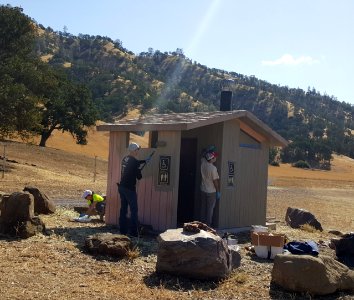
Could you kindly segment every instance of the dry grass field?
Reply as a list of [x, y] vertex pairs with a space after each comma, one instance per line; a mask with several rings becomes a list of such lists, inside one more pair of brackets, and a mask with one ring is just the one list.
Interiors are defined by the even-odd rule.
[[[78, 223], [70, 221], [78, 215], [68, 208], [60, 207], [53, 216], [42, 216], [48, 231], [48, 235], [40, 235], [24, 240], [10, 239], [0, 236], [0, 285], [1, 299], [209, 299], [312, 299], [311, 295], [286, 292], [270, 284], [271, 261], [259, 259], [245, 248], [250, 245], [249, 234], [238, 234], [242, 258], [241, 267], [233, 271], [230, 278], [217, 282], [205, 282], [164, 275], [155, 274], [156, 254], [156, 241], [154, 237], [144, 236], [134, 241], [140, 254], [137, 258], [120, 260], [104, 257], [94, 257], [86, 253], [83, 248], [85, 236], [99, 232], [117, 232], [117, 230], [98, 222], [86, 223]], [[328, 229], [337, 229], [345, 232], [354, 231], [354, 160], [345, 157], [335, 156], [332, 171], [302, 170], [283, 165], [269, 168], [268, 216], [278, 218], [277, 232], [285, 233], [290, 240], [320, 240], [327, 241], [334, 236], [328, 233]], [[91, 133], [88, 146], [74, 145], [71, 137], [58, 134], [48, 143], [48, 147], [43, 149], [36, 146], [13, 142], [6, 143], [6, 157], [13, 162], [6, 163], [6, 173], [0, 173], [0, 191], [8, 193], [22, 190], [25, 185], [34, 185], [58, 203], [79, 202], [83, 190], [87, 188], [104, 193], [106, 188], [107, 154], [108, 137], [103, 133]], [[284, 224], [284, 216], [288, 206], [307, 209], [314, 213], [325, 229], [323, 233], [291, 229]], [[354, 295], [343, 292], [317, 299], [354, 299]], [[323, 247], [320, 252], [334, 256], [333, 250]], [[97, 157], [95, 182], [94, 177], [95, 155]], [[0, 147], [0, 155], [3, 155], [3, 146]]]
[[279, 167], [269, 167], [268, 209], [267, 216], [274, 216], [280, 220], [284, 218], [286, 210], [288, 206], [306, 209], [312, 212], [319, 220], [324, 228], [328, 229], [332, 228], [345, 231], [354, 231], [354, 160], [350, 158], [343, 156], [334, 155], [331, 171], [309, 170], [294, 168], [287, 164], [283, 164]]

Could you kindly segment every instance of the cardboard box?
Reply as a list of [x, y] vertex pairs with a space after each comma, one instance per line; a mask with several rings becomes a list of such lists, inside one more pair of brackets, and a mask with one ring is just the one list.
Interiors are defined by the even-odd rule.
[[285, 236], [284, 234], [280, 234], [265, 232], [252, 232], [251, 235], [251, 239], [252, 245], [257, 246], [266, 246], [279, 247], [283, 247], [285, 243]]

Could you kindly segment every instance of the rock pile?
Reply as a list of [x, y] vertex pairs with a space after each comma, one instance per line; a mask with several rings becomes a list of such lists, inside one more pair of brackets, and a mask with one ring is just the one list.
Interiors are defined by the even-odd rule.
[[107, 233], [99, 233], [87, 237], [85, 241], [85, 246], [88, 251], [92, 254], [96, 255], [100, 254], [101, 255], [107, 255], [121, 258], [127, 256], [128, 251], [132, 250], [133, 245], [129, 237], [124, 235]]
[[19, 192], [15, 192], [10, 195], [3, 195], [0, 204], [0, 233], [23, 238], [27, 238], [32, 236], [40, 232], [45, 234], [45, 226], [39, 217], [34, 216], [34, 199], [31, 194]]

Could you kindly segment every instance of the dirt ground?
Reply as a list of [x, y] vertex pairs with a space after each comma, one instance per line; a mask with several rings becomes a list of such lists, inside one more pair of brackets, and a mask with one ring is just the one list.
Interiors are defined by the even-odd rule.
[[[260, 259], [245, 248], [250, 245], [249, 233], [237, 234], [242, 256], [241, 267], [234, 270], [228, 279], [216, 282], [191, 280], [179, 277], [155, 274], [157, 244], [154, 236], [145, 236], [133, 240], [140, 254], [138, 258], [118, 260], [101, 256], [95, 257], [85, 253], [84, 240], [88, 235], [99, 232], [110, 232], [117, 233], [117, 229], [97, 222], [83, 224], [71, 221], [77, 214], [67, 207], [59, 207], [54, 215], [41, 217], [46, 224], [48, 235], [38, 235], [26, 240], [10, 239], [0, 236], [0, 271], [2, 275], [0, 279], [1, 299], [189, 299], [313, 299], [310, 295], [287, 292], [271, 284], [272, 261]], [[335, 156], [332, 171], [304, 170], [296, 169], [286, 165], [269, 168], [268, 208], [267, 215], [278, 220], [277, 232], [285, 233], [290, 240], [310, 240], [327, 242], [335, 236], [328, 233], [329, 228], [347, 232], [354, 231], [354, 160], [345, 157]], [[107, 161], [103, 154], [95, 159], [98, 153], [95, 148], [101, 146], [98, 138], [96, 147], [87, 146], [81, 155], [70, 149], [70, 143], [66, 143], [66, 152], [53, 148], [45, 148], [17, 143], [6, 143], [6, 157], [10, 160], [6, 163], [5, 172], [0, 172], [0, 191], [10, 193], [22, 190], [25, 185], [35, 185], [57, 203], [82, 203], [81, 196], [83, 190], [88, 188], [104, 193], [106, 188]], [[291, 229], [284, 224], [284, 216], [288, 206], [309, 209], [323, 225], [324, 232], [313, 232]], [[316, 297], [316, 299], [354, 299], [354, 294], [340, 292], [326, 297]], [[321, 254], [334, 256], [334, 252], [328, 247], [320, 247]], [[3, 156], [3, 145], [0, 145], [0, 156]]]

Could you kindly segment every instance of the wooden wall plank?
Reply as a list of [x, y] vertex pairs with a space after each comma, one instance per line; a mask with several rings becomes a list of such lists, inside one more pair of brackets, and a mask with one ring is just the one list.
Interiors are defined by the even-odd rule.
[[160, 191], [156, 190], [155, 185], [155, 181], [154, 184], [154, 188], [152, 189], [152, 193], [150, 205], [150, 216], [149, 223], [153, 228], [154, 230], [158, 230], [159, 226], [158, 222], [159, 218], [159, 209], [160, 195]]
[[114, 205], [112, 186], [112, 170], [114, 163], [114, 156], [113, 154], [114, 150], [114, 145], [115, 141], [114, 136], [112, 132], [110, 132], [109, 144], [109, 148], [108, 161], [109, 161], [108, 165], [107, 184], [106, 197], [106, 201], [105, 222], [108, 224], [114, 224], [114, 220], [112, 218], [112, 212], [114, 208], [111, 207]]
[[[172, 226], [176, 228], [177, 222], [178, 189], [179, 177], [180, 145], [181, 145], [181, 133], [178, 131], [163, 131], [158, 133], [158, 140], [166, 143], [166, 147], [159, 148], [159, 156], [162, 155], [171, 156], [170, 183], [170, 185], [165, 187], [157, 186], [158, 166], [157, 164], [156, 169], [155, 194], [159, 194], [156, 205], [158, 206], [152, 212], [153, 214], [152, 219], [157, 221], [157, 226], [158, 230], [164, 230], [171, 227], [167, 224], [175, 224]], [[167, 216], [171, 216], [171, 220], [167, 221]], [[157, 211], [159, 215], [156, 215]]]
[[238, 196], [242, 199], [240, 209], [240, 223], [237, 225], [240, 227], [254, 225], [264, 225], [265, 223], [267, 188], [267, 184], [266, 180], [267, 176], [267, 152], [268, 154], [267, 146], [262, 146], [262, 149], [258, 149], [240, 148], [240, 155], [242, 158], [240, 161], [240, 187]]
[[107, 202], [106, 211], [105, 222], [108, 224], [116, 224], [115, 214], [114, 213], [116, 210], [116, 194], [114, 189], [113, 180], [113, 171], [115, 167], [116, 163], [116, 161], [115, 150], [117, 141], [116, 136], [114, 133], [110, 132], [109, 147], [109, 159], [108, 174], [107, 181], [108, 179], [107, 186]]
[[173, 201], [174, 194], [173, 192], [167, 194], [166, 204], [166, 208], [165, 227], [168, 228], [176, 228], [177, 226], [176, 222], [173, 222], [174, 218], [174, 217]]
[[[148, 164], [143, 168], [142, 173], [142, 178], [141, 180], [137, 180], [137, 186], [136, 184], [137, 189], [138, 209], [138, 219], [140, 223], [145, 224], [145, 217], [144, 215], [146, 203], [147, 202], [149, 201], [149, 196], [152, 194], [150, 193], [151, 187], [151, 180], [149, 180], [149, 173], [150, 175], [149, 168], [149, 164]], [[139, 160], [143, 160], [151, 153], [151, 149], [149, 148], [143, 148], [139, 151], [137, 159]]]
[[149, 177], [144, 177], [139, 184], [141, 187], [138, 194], [138, 199], [140, 199], [140, 204], [138, 208], [139, 209], [139, 213], [138, 214], [140, 223], [147, 225], [149, 225], [150, 224], [146, 221], [150, 219], [150, 210], [151, 196], [151, 192], [153, 184], [153, 180], [151, 176], [147, 176]]
[[158, 230], [160, 230], [161, 231], [166, 229], [167, 228], [166, 223], [167, 225], [166, 219], [167, 221], [168, 210], [167, 212], [169, 194], [172, 194], [172, 191], [166, 192], [168, 191], [160, 191], [159, 206], [158, 226]]
[[106, 223], [114, 225], [118, 224], [120, 204], [118, 192], [117, 183], [120, 179], [121, 160], [123, 156], [127, 154], [126, 147], [126, 132], [110, 132], [109, 164], [107, 181], [107, 206]]
[[[224, 123], [222, 135], [223, 141], [220, 158], [221, 160], [221, 165], [219, 170], [221, 189], [221, 199], [219, 205], [219, 218], [218, 228], [230, 228], [232, 225], [237, 223], [239, 218], [238, 214], [239, 212], [239, 200], [236, 196], [239, 183], [237, 180], [238, 173], [239, 147], [238, 148], [239, 140], [239, 123], [235, 120], [231, 120]], [[227, 186], [229, 170], [228, 162], [234, 162], [235, 171], [234, 180], [234, 186]]]

